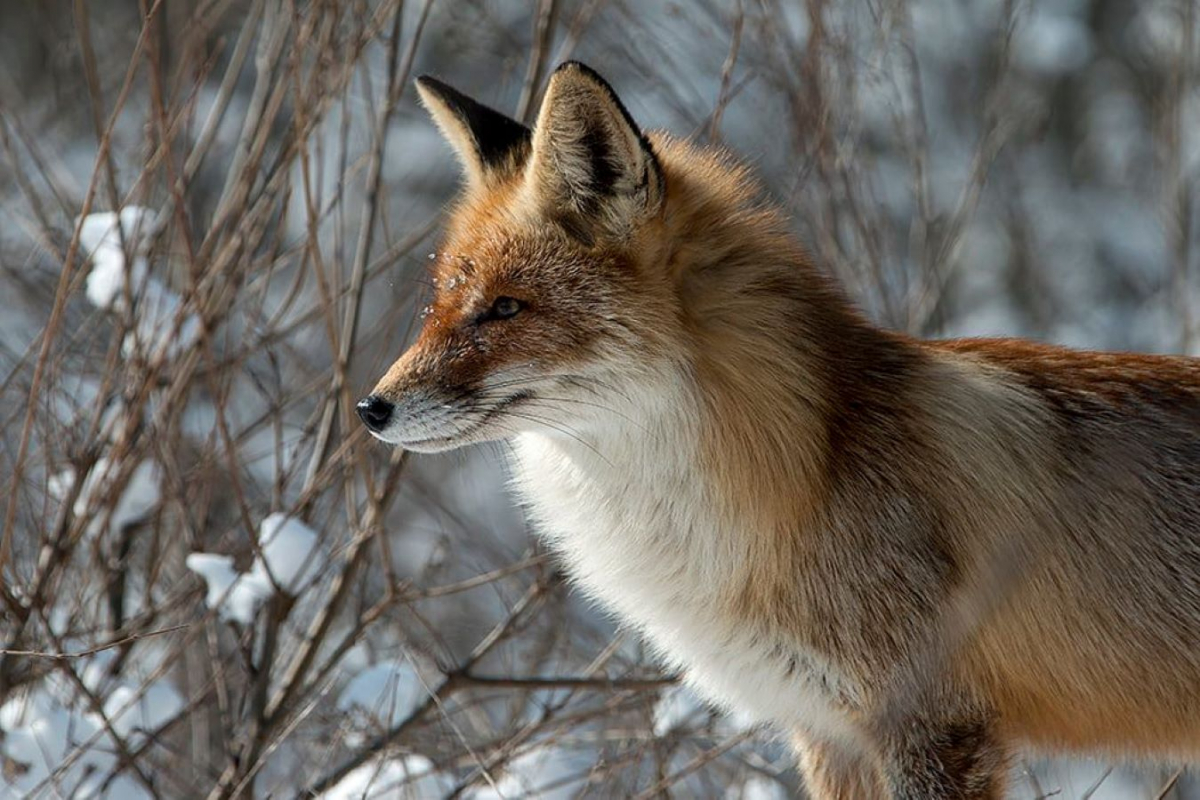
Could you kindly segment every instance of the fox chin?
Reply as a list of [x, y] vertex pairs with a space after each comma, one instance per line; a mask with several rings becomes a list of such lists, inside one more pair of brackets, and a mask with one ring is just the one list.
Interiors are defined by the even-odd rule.
[[711, 702], [788, 734], [810, 792], [816, 798], [992, 798], [1002, 796], [1011, 758], [1021, 748], [1188, 761], [1200, 754], [1200, 362], [1189, 358], [1077, 351], [1018, 340], [918, 340], [873, 326], [811, 261], [748, 172], [724, 152], [639, 128], [606, 81], [573, 61], [555, 70], [532, 129], [427, 76], [417, 80], [420, 97], [461, 163], [464, 184], [432, 263], [435, 294], [419, 336], [356, 409], [376, 439], [423, 453], [503, 438], [511, 443], [516, 490], [577, 585], [652, 644], [665, 662]]

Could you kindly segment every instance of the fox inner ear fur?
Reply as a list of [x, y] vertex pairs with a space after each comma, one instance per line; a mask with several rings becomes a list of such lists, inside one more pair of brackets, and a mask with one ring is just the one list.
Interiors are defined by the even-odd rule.
[[428, 76], [420, 76], [415, 83], [422, 102], [462, 162], [468, 184], [473, 188], [480, 188], [515, 173], [526, 160], [530, 149], [531, 133], [527, 127], [505, 115], [479, 103], [438, 80]]
[[662, 170], [648, 141], [610, 87], [598, 74], [580, 63], [568, 62], [559, 67], [551, 78], [533, 133], [533, 151], [527, 170], [528, 187], [545, 214], [559, 222], [569, 233], [589, 245], [598, 239], [625, 240], [638, 223], [659, 212], [666, 191]]

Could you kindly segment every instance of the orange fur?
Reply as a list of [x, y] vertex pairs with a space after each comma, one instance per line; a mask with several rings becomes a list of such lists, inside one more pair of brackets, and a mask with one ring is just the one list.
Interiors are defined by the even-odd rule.
[[[713, 701], [733, 705], [790, 682], [821, 695], [820, 723], [795, 722], [802, 766], [819, 797], [859, 797], [869, 786], [896, 797], [999, 797], [1010, 752], [1023, 745], [1186, 760], [1200, 754], [1200, 362], [1187, 358], [1082, 352], [1010, 340], [919, 341], [874, 328], [813, 265], [746, 172], [724, 155], [658, 133], [643, 138], [605, 83], [584, 68], [569, 65], [554, 75], [537, 127], [514, 151], [478, 169], [448, 221], [432, 313], [418, 341], [381, 380], [374, 393], [399, 409], [393, 441], [436, 450], [483, 439], [518, 438], [522, 491], [586, 589], [648, 636]], [[755, 686], [738, 687], [722, 644], [746, 650]], [[479, 321], [499, 295], [520, 299], [523, 313], [504, 323]], [[676, 640], [674, 631], [692, 623], [731, 633], [713, 644]], [[422, 422], [424, 396], [461, 404], [438, 424]], [[563, 504], [576, 503], [597, 537], [567, 521]], [[460, 131], [450, 141], [470, 148], [472, 137]], [[622, 586], [649, 599], [624, 598]]]

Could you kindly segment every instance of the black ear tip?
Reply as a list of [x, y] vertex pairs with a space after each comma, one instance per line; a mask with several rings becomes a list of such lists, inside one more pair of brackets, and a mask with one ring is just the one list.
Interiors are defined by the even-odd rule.
[[475, 101], [443, 81], [430, 75], [426, 74], [419, 76], [416, 80], [417, 87], [425, 95], [431, 96], [456, 109], [478, 105]]
[[593, 69], [580, 61], [567, 61], [557, 67], [554, 72], [554, 76], [570, 74], [576, 76], [581, 77], [591, 84], [620, 108], [621, 112], [636, 130], [637, 127], [628, 112], [624, 107], [612, 85]]
[[572, 73], [583, 77], [589, 81], [614, 104], [628, 125], [639, 135], [647, 149], [651, 149], [648, 142], [646, 142], [640, 128], [621, 100], [613, 87], [598, 73], [590, 67], [578, 61], [568, 61], [559, 65], [554, 71], [553, 75]]
[[418, 77], [415, 82], [421, 91], [439, 98], [448, 103], [455, 105], [475, 102], [454, 87], [435, 77], [426, 74]]
[[447, 84], [428, 74], [423, 74], [416, 78], [415, 83], [420, 89], [438, 94], [444, 94], [451, 89]]
[[511, 167], [514, 156], [523, 154], [531, 135], [525, 126], [502, 113], [482, 104], [440, 80], [429, 75], [421, 75], [415, 80], [423, 102], [441, 126], [459, 130], [466, 134], [474, 150], [472, 160], [484, 168]]

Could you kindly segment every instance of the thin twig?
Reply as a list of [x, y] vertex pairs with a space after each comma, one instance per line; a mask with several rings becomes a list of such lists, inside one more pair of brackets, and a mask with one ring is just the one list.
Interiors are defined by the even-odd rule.
[[85, 658], [107, 650], [127, 645], [137, 641], [174, 632], [191, 627], [192, 623], [185, 623], [151, 631], [135, 633], [105, 644], [96, 646], [87, 650], [72, 652], [46, 652], [31, 650], [0, 649], [0, 654], [12, 656], [29, 657], [59, 660]]

